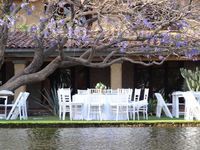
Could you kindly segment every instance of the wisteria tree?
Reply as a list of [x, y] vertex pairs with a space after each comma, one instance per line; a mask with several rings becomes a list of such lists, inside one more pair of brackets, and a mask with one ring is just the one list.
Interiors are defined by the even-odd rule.
[[[45, 79], [59, 67], [67, 67], [79, 65], [102, 68], [121, 61], [127, 61], [148, 66], [153, 65], [160, 65], [165, 61], [173, 57], [175, 59], [188, 59], [197, 60], [200, 50], [200, 16], [200, 6], [198, 1], [188, 0], [181, 1], [171, 0], [59, 0], [50, 0], [45, 7], [45, 14], [43, 14], [37, 26], [29, 27], [29, 34], [35, 41], [36, 46], [34, 56], [32, 62], [21, 72], [17, 74], [0, 87], [0, 89], [4, 89], [13, 90], [21, 86], [29, 83], [41, 81]], [[6, 42], [8, 38], [8, 34], [13, 29], [12, 26], [16, 24], [15, 16], [21, 9], [26, 10], [29, 15], [35, 9], [31, 7], [28, 0], [19, 5], [15, 4], [12, 0], [3, 0], [0, 11], [1, 15], [0, 22], [0, 55], [1, 65], [3, 65]], [[42, 68], [44, 61], [53, 55], [51, 54], [56, 54], [56, 56], [49, 64]], [[79, 51], [74, 51], [77, 55], [70, 56], [65, 53], [71, 51], [76, 47]]]

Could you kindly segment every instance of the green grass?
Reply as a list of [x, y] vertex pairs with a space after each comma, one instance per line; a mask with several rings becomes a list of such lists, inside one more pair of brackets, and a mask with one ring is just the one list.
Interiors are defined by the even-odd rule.
[[200, 126], [200, 121], [186, 121], [182, 119], [184, 118], [175, 119], [177, 118], [169, 118], [165, 117], [157, 118], [154, 116], [150, 116], [148, 120], [139, 120], [119, 121], [106, 121], [98, 121], [74, 120], [70, 121], [69, 119], [63, 120], [58, 120], [60, 119], [56, 116], [34, 116], [36, 117], [31, 117], [30, 116], [28, 120], [0, 120], [0, 127], [19, 127], [23, 127], [27, 128], [32, 127], [142, 127], [146, 126], [150, 127], [154, 126], [159, 127], [174, 127], [193, 126]]
[[0, 120], [0, 124], [4, 122], [16, 122], [21, 123], [26, 122], [30, 122], [34, 123], [39, 122], [56, 122], [60, 123], [65, 122], [66, 124], [66, 122], [70, 123], [70, 122], [74, 123], [78, 122], [76, 123], [93, 122], [103, 123], [112, 122], [110, 123], [117, 122], [115, 123], [122, 122], [133, 122], [131, 123], [136, 122], [173, 122], [171, 121], [176, 122], [183, 122], [181, 121], [185, 122], [182, 117], [180, 118], [172, 118], [164, 117], [158, 118], [154, 116], [150, 116], [148, 120], [143, 120], [145, 119], [140, 118], [140, 120], [133, 120], [125, 121], [127, 120], [120, 121], [110, 120], [102, 121], [92, 120], [88, 121], [84, 120], [69, 120], [68, 116], [67, 118], [66, 116], [66, 120], [59, 120], [58, 116], [36, 116], [32, 117], [29, 117], [28, 120]]

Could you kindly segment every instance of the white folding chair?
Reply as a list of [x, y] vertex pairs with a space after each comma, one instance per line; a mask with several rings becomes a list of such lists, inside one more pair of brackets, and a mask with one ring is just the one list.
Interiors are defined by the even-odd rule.
[[7, 113], [7, 104], [8, 96], [0, 96], [0, 98], [3, 103], [0, 104], [1, 109], [3, 107], [4, 108], [4, 112], [1, 114], [0, 115], [0, 119], [6, 119]]
[[156, 117], [160, 118], [161, 116], [162, 108], [165, 113], [166, 115], [167, 116], [171, 118], [173, 118], [171, 112], [169, 110], [168, 106], [172, 106], [172, 104], [170, 103], [165, 103], [165, 102], [161, 94], [159, 93], [155, 93], [155, 94], [157, 101], [156, 113]]
[[145, 87], [144, 92], [143, 100], [140, 100], [137, 105], [138, 109], [138, 111], [143, 113], [143, 117], [144, 119], [148, 119], [148, 100], [149, 90], [150, 89], [146, 88]]
[[93, 119], [93, 116], [95, 116], [95, 120], [97, 120], [98, 117], [100, 121], [101, 119], [102, 121], [102, 117], [103, 105], [104, 95], [89, 94], [88, 97], [88, 109], [87, 120], [89, 120]]
[[129, 120], [128, 108], [128, 104], [129, 96], [128, 94], [118, 94], [116, 99], [113, 99], [110, 103], [111, 110], [113, 114], [116, 114], [116, 120], [117, 122], [120, 118], [120, 120], [124, 120], [124, 117], [122, 116], [125, 116], [126, 120]]
[[7, 104], [7, 107], [12, 107], [7, 117], [6, 116], [6, 120], [12, 120], [17, 119], [18, 115], [20, 118], [20, 120], [25, 119], [25, 121], [28, 117], [27, 112], [27, 108], [26, 103], [27, 99], [30, 94], [31, 93], [25, 92], [20, 92], [17, 98], [14, 103], [15, 104]]
[[137, 117], [139, 121], [139, 114], [138, 105], [137, 105], [139, 101], [140, 97], [141, 89], [139, 89], [135, 88], [134, 92], [133, 101], [129, 101], [129, 112], [130, 116], [134, 121], [135, 119], [135, 114], [137, 114]]
[[200, 120], [200, 104], [199, 104], [197, 99], [195, 97], [194, 93], [190, 91], [186, 92], [183, 92], [182, 94], [185, 100], [185, 108], [184, 119], [187, 120]]
[[62, 89], [58, 89], [57, 94], [58, 92], [59, 107], [59, 119], [65, 120], [66, 113], [69, 113], [70, 120], [72, 120], [72, 114], [71, 116], [72, 111], [71, 102], [71, 92], [70, 88], [60, 88]]

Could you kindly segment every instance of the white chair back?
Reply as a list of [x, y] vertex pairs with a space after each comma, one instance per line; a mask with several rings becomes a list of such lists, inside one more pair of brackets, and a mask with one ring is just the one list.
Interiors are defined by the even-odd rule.
[[88, 93], [91, 94], [97, 94], [102, 93], [102, 89], [88, 89]]
[[128, 96], [128, 101], [131, 101], [132, 97], [133, 89], [127, 88], [129, 89], [117, 89], [118, 96], [120, 94], [127, 94]]
[[111, 89], [104, 89], [103, 92], [105, 94], [112, 94], [113, 92], [113, 90]]
[[122, 88], [118, 88], [117, 90], [118, 94], [128, 94], [133, 91], [131, 90], [133, 89], [128, 88], [126, 89]]
[[161, 94], [159, 93], [155, 93], [155, 94], [157, 101], [156, 116], [157, 117], [159, 117], [160, 119], [162, 108], [165, 113], [166, 115], [167, 116], [171, 118], [173, 118], [171, 113], [168, 108], [166, 103], [165, 102]]
[[148, 101], [149, 90], [150, 89], [146, 88], [145, 87], [143, 100]]
[[58, 89], [57, 93], [58, 91], [58, 97], [59, 103], [71, 103], [71, 92], [70, 88], [60, 88], [62, 89]]
[[20, 92], [11, 109], [6, 119], [6, 120], [10, 120], [17, 119], [18, 116], [20, 116], [20, 120], [23, 119], [27, 119], [27, 112], [26, 101], [28, 97], [31, 94], [27, 92]]
[[135, 88], [134, 93], [133, 101], [136, 102], [138, 102], [140, 98], [141, 89], [139, 89]]

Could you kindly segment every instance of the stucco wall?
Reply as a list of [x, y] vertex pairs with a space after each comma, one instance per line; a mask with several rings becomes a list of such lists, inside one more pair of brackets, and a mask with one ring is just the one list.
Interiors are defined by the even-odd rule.
[[[43, 14], [43, 10], [44, 8], [43, 1], [41, 0], [39, 0], [31, 3], [31, 8], [33, 5], [34, 9], [34, 12], [33, 10], [32, 15], [27, 15], [26, 11], [25, 10], [21, 10], [17, 16], [17, 22], [20, 24], [24, 24], [31, 25], [36, 24], [38, 23], [40, 18]], [[19, 0], [14, 1], [18, 4], [22, 1], [20, 0]]]

